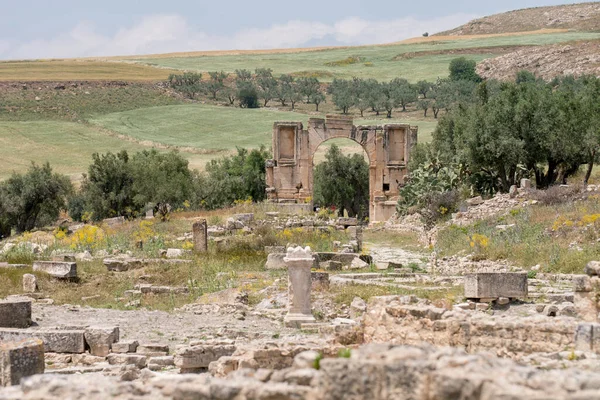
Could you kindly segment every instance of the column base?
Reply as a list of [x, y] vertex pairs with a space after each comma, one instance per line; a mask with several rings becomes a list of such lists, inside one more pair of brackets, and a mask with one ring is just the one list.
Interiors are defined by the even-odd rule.
[[284, 318], [284, 323], [285, 327], [296, 328], [300, 329], [302, 324], [307, 323], [315, 323], [316, 321], [314, 317], [310, 314], [287, 314]]

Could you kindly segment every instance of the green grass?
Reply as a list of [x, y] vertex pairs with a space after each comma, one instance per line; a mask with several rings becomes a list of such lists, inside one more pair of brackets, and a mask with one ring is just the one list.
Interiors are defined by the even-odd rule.
[[[257, 147], [262, 144], [269, 147], [272, 139], [272, 126], [275, 121], [301, 121], [306, 125], [309, 115], [292, 112], [263, 109], [245, 109], [197, 104], [146, 108], [105, 115], [91, 120], [93, 124], [101, 126], [115, 132], [140, 140], [145, 140], [169, 145], [191, 147], [207, 150], [230, 150], [236, 147]], [[414, 119], [406, 120], [381, 118], [383, 119], [355, 120], [355, 124], [381, 124], [402, 122], [422, 126], [422, 140], [428, 141], [436, 124], [435, 120], [423, 122]], [[399, 112], [394, 116], [401, 116]]]
[[[91, 155], [95, 152], [104, 153], [109, 151], [116, 152], [122, 150], [133, 152], [149, 148], [139, 144], [108, 135], [96, 127], [72, 122], [52, 121], [34, 121], [26, 122], [0, 121], [0, 180], [8, 177], [13, 172], [24, 172], [30, 166], [32, 161], [40, 164], [48, 161], [56, 172], [69, 175], [74, 179], [78, 179], [81, 173], [86, 171], [88, 166], [91, 162]], [[194, 168], [200, 168], [210, 159], [206, 155], [181, 152]]]
[[[140, 63], [183, 70], [212, 71], [217, 70], [232, 72], [236, 69], [272, 68], [275, 74], [290, 73], [302, 75], [313, 75], [324, 81], [331, 81], [333, 77], [348, 78], [354, 77], [373, 78], [380, 80], [388, 80], [397, 77], [404, 77], [413, 82], [423, 79], [432, 80], [447, 76], [449, 61], [457, 56], [451, 54], [431, 55], [424, 54], [420, 57], [417, 53], [414, 58], [402, 60], [393, 60], [397, 56], [402, 54], [457, 49], [473, 49], [481, 47], [541, 45], [577, 40], [600, 38], [600, 33], [589, 33], [570, 32], [566, 33], [536, 34], [517, 36], [506, 36], [439, 41], [433, 41], [420, 43], [340, 48], [305, 52], [295, 52], [272, 54], [251, 54], [204, 56], [142, 58], [130, 60]], [[478, 61], [496, 55], [491, 53], [484, 54], [467, 54], [466, 57]], [[362, 62], [350, 63], [345, 61], [359, 57]]]

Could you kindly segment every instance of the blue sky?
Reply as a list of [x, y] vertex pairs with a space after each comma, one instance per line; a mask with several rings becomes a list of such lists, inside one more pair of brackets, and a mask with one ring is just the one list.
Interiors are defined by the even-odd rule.
[[391, 0], [367, 1], [347, 0], [343, 1], [309, 0], [294, 1], [272, 0], [221, 1], [95, 0], [0, 0], [0, 59], [51, 58], [142, 54], [201, 50], [306, 47], [324, 45], [355, 45], [392, 42], [419, 35], [426, 31], [431, 33], [455, 27], [473, 18], [514, 9], [579, 2], [564, 0], [466, 0], [460, 1], [434, 0], [408, 1]]

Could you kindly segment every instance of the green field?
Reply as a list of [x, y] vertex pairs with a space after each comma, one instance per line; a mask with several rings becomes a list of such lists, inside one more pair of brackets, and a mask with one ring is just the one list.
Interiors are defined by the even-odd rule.
[[[270, 147], [273, 121], [299, 121], [306, 124], [309, 118], [316, 116], [292, 112], [263, 109], [247, 109], [197, 104], [171, 106], [154, 107], [109, 114], [90, 120], [91, 123], [139, 140], [169, 145], [207, 150], [231, 150], [237, 147], [257, 147], [263, 144]], [[421, 126], [423, 140], [428, 141], [436, 124], [434, 120], [425, 122], [412, 119], [407, 120], [382, 118], [380, 119], [355, 119], [355, 124], [368, 124], [407, 123]]]
[[[95, 152], [104, 153], [109, 151], [116, 152], [123, 150], [134, 152], [150, 148], [136, 143], [108, 135], [96, 127], [70, 122], [48, 121], [20, 122], [12, 122], [0, 121], [0, 180], [5, 179], [13, 172], [24, 172], [34, 161], [38, 164], [49, 162], [55, 171], [69, 175], [72, 179], [77, 180], [91, 162], [91, 155]], [[205, 155], [182, 152], [194, 168], [203, 167], [209, 157]]]
[[[427, 53], [458, 49], [472, 49], [483, 48], [485, 51], [474, 51], [464, 56], [477, 61], [507, 52], [506, 49], [490, 52], [489, 47], [502, 47], [551, 44], [570, 41], [600, 38], [600, 33], [565, 32], [560, 33], [535, 34], [516, 36], [503, 36], [426, 42], [422, 43], [353, 47], [303, 52], [280, 53], [177, 57], [131, 58], [130, 60], [144, 64], [183, 70], [211, 71], [220, 70], [232, 72], [236, 69], [272, 68], [275, 74], [290, 73], [302, 75], [313, 75], [324, 81], [330, 81], [335, 77], [345, 78], [358, 77], [386, 80], [401, 76], [413, 82], [423, 79], [431, 80], [447, 76], [449, 61], [457, 55], [449, 54], [429, 54]], [[361, 62], [344, 65], [328, 65], [356, 56], [361, 57]], [[394, 59], [401, 54], [413, 53], [409, 59]]]

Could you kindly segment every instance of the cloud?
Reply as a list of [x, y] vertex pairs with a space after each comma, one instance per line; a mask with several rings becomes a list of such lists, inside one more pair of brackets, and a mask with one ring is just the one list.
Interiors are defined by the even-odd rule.
[[257, 28], [241, 30], [228, 35], [215, 35], [196, 29], [184, 16], [159, 14], [145, 16], [132, 26], [122, 28], [111, 35], [98, 34], [95, 25], [86, 21], [81, 21], [70, 30], [49, 38], [41, 38], [25, 42], [0, 40], [0, 59], [56, 58], [146, 54], [185, 51], [243, 49], [255, 50], [257, 49], [301, 47], [317, 43], [325, 45], [355, 45], [388, 43], [420, 35], [427, 31], [431, 33], [455, 27], [478, 16], [467, 14], [458, 14], [425, 20], [420, 20], [410, 17], [397, 19], [370, 21], [355, 17], [346, 18], [332, 24], [296, 20], [262, 29]]

